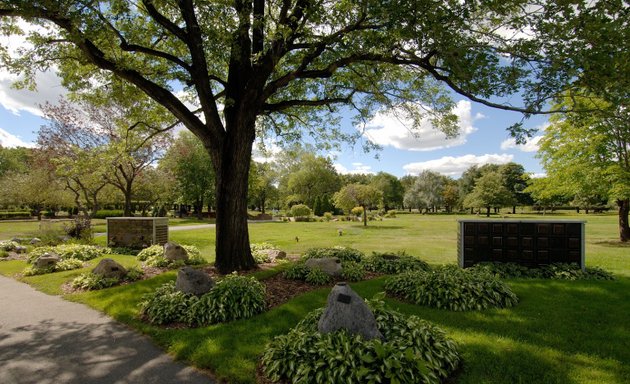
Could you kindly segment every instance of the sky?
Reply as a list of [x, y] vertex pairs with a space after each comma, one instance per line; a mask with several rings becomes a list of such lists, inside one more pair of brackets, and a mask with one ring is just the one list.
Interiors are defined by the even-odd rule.
[[[424, 170], [431, 170], [455, 178], [472, 165], [482, 165], [488, 163], [502, 164], [512, 161], [523, 165], [526, 171], [537, 177], [545, 173], [536, 157], [539, 134], [535, 136], [525, 145], [516, 145], [505, 128], [521, 120], [520, 113], [494, 109], [460, 98], [454, 98], [457, 102], [453, 112], [459, 117], [460, 135], [450, 140], [425, 121], [415, 135], [410, 133], [410, 124], [385, 111], [376, 115], [367, 125], [362, 139], [383, 146], [381, 151], [365, 153], [360, 144], [353, 147], [343, 146], [341, 150], [322, 154], [330, 157], [339, 173], [376, 173], [382, 171], [401, 177], [405, 175], [416, 175]], [[37, 77], [38, 91], [18, 90], [11, 87], [15, 77], [0, 68], [0, 142], [3, 147], [34, 146], [39, 128], [45, 123], [39, 106], [47, 102], [55, 103], [66, 92], [54, 72], [39, 73]], [[536, 116], [525, 122], [525, 128], [535, 128], [542, 132], [547, 124], [547, 117]], [[344, 130], [354, 130], [349, 118], [342, 118]]]

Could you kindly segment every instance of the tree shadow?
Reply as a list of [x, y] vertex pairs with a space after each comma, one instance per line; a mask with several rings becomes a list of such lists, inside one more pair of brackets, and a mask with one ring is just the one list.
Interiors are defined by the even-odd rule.
[[175, 362], [156, 347], [145, 337], [129, 331], [126, 327], [116, 323], [90, 324], [75, 322], [59, 322], [52, 320], [45, 320], [36, 324], [10, 329], [3, 329], [0, 335], [0, 382], [11, 383], [62, 383], [67, 384], [82, 383], [213, 383], [211, 379], [180, 363]]
[[613, 248], [630, 248], [630, 242], [625, 242], [608, 240], [606, 241], [597, 241], [593, 242], [593, 244]]

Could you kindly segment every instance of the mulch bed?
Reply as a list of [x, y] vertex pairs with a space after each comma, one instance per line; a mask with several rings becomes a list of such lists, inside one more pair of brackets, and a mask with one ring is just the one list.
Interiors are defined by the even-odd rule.
[[18, 253], [12, 251], [8, 251], [8, 255], [9, 256], [0, 258], [0, 261], [20, 260], [26, 260], [28, 259], [28, 255], [25, 253], [18, 254]]

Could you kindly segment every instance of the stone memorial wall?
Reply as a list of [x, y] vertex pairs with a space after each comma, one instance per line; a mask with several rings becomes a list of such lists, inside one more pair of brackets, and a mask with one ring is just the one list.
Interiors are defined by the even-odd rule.
[[545, 220], [459, 220], [458, 241], [458, 259], [460, 267], [465, 268], [481, 262], [512, 262], [531, 267], [561, 262], [566, 263], [577, 263], [584, 270], [584, 221], [564, 220], [551, 221]]

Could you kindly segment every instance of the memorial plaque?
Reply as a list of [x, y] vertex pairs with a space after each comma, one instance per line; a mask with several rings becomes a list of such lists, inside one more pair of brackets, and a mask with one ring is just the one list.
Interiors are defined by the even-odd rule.
[[544, 221], [528, 220], [460, 220], [458, 238], [458, 259], [461, 267], [468, 267], [480, 262], [488, 261], [501, 262], [512, 262], [531, 267], [559, 262], [576, 263], [584, 269], [584, 222], [571, 220]]

